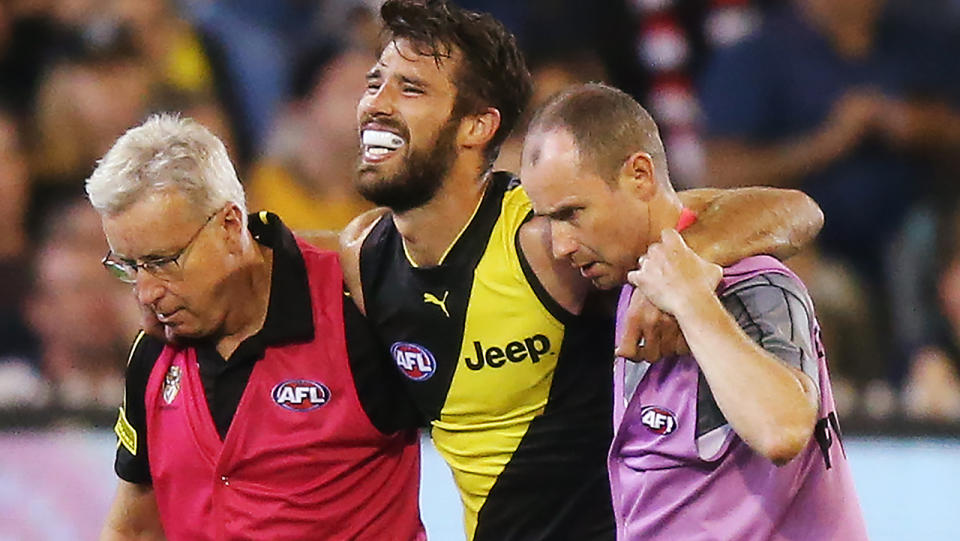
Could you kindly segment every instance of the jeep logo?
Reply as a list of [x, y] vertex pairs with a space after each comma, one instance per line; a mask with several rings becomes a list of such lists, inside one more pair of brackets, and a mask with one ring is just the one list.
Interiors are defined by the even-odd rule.
[[538, 363], [541, 355], [550, 351], [550, 340], [544, 335], [538, 334], [519, 341], [511, 341], [504, 347], [493, 346], [485, 349], [479, 341], [473, 342], [476, 355], [475, 358], [468, 357], [464, 359], [466, 366], [472, 370], [481, 370], [485, 364], [493, 368], [500, 368], [508, 361], [515, 363], [523, 361], [529, 357], [532, 363]]

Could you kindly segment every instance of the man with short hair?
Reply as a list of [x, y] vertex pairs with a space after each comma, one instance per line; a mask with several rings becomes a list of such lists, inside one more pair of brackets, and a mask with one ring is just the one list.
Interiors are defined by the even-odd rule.
[[[530, 95], [530, 77], [513, 37], [494, 18], [439, 1], [388, 0], [381, 8], [387, 39], [377, 62], [367, 75], [367, 90], [357, 107], [362, 141], [358, 186], [363, 195], [386, 208], [360, 216], [342, 235], [345, 276], [352, 295], [390, 351], [425, 424], [430, 424], [434, 445], [449, 464], [464, 503], [467, 537], [474, 540], [613, 539], [614, 525], [605, 459], [611, 436], [612, 310], [588, 295], [593, 267], [585, 264], [578, 271], [552, 259], [548, 221], [531, 217], [531, 204], [513, 176], [490, 171], [500, 145], [513, 128]], [[712, 192], [684, 195], [688, 204], [703, 212], [704, 224], [729, 223], [702, 236], [697, 225], [689, 231], [689, 241], [723, 263], [757, 252], [787, 253], [810, 238], [818, 226], [819, 212], [803, 194], [757, 190], [743, 197]]]
[[[337, 254], [314, 249], [294, 236], [275, 215], [265, 212], [246, 216], [243, 190], [221, 141], [194, 121], [162, 114], [123, 134], [102, 160], [85, 185], [91, 202], [99, 213], [110, 250], [102, 262], [118, 279], [131, 284], [139, 304], [156, 319], [163, 340], [141, 332], [130, 351], [124, 403], [115, 428], [119, 438], [115, 468], [121, 480], [101, 538], [107, 540], [148, 539], [191, 540], [264, 539], [418, 540], [426, 538], [418, 514], [419, 449], [415, 431], [396, 432], [376, 414], [389, 396], [389, 378], [369, 371], [379, 363], [358, 359], [380, 353], [354, 304], [343, 298], [343, 281]], [[390, 401], [391, 414], [396, 417], [396, 401]]]
[[[680, 234], [698, 221], [698, 213], [686, 207], [671, 186], [662, 143], [654, 120], [629, 95], [601, 84], [573, 87], [548, 102], [531, 123], [523, 152], [522, 175], [536, 214], [549, 220], [555, 257], [576, 267], [590, 260], [590, 277], [597, 288], [610, 289], [625, 283], [639, 257], [641, 264], [629, 276], [637, 291], [677, 320], [691, 352], [687, 355], [668, 355], [638, 363], [618, 359], [614, 368], [614, 436], [608, 461], [619, 539], [866, 540], [865, 528], [842, 445], [826, 364], [811, 299], [797, 277], [772, 256], [750, 256], [722, 269], [689, 249]], [[633, 288], [624, 287], [617, 319], [620, 325]]]

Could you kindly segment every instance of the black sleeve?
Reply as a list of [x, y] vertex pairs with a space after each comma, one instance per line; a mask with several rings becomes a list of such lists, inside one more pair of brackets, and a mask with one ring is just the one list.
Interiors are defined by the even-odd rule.
[[120, 478], [133, 483], [148, 484], [152, 482], [149, 466], [146, 433], [145, 392], [150, 374], [164, 346], [161, 341], [145, 334], [141, 331], [132, 345], [127, 366], [124, 399], [114, 429], [118, 437], [117, 449], [114, 470]]
[[725, 307], [747, 334], [766, 351], [775, 355], [785, 363], [804, 372], [819, 387], [819, 368], [811, 331], [812, 303], [800, 284], [794, 279], [779, 273], [766, 273], [737, 284], [722, 294], [721, 299]]
[[409, 395], [387, 349], [374, 334], [371, 326], [350, 297], [345, 293], [343, 305], [345, 331], [348, 355], [355, 386], [361, 404], [367, 416], [375, 427], [384, 434], [424, 426], [426, 422]]

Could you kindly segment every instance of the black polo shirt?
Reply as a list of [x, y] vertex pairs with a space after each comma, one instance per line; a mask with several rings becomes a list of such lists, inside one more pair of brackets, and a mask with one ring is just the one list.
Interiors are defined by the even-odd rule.
[[[221, 356], [213, 340], [196, 340], [188, 344], [196, 349], [199, 371], [207, 403], [221, 441], [225, 438], [256, 361], [262, 359], [268, 346], [307, 342], [313, 339], [315, 332], [307, 272], [302, 255], [292, 232], [273, 213], [250, 214], [248, 228], [255, 240], [273, 250], [270, 298], [264, 324], [260, 331], [244, 340], [226, 360]], [[421, 422], [404, 395], [386, 348], [376, 340], [369, 326], [352, 301], [344, 298], [344, 324], [349, 358], [361, 404], [374, 425], [385, 433], [416, 426]], [[133, 346], [127, 368], [124, 406], [118, 425], [126, 422], [136, 433], [136, 455], [124, 445], [118, 445], [115, 468], [120, 477], [133, 483], [150, 483], [150, 476], [146, 432], [145, 389], [152, 370], [164, 347], [164, 341], [141, 333]]]

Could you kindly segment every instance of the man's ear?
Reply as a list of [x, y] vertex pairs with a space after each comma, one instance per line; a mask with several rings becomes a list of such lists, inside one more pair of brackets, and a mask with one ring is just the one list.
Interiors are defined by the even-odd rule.
[[487, 145], [497, 132], [500, 126], [501, 118], [499, 110], [489, 106], [485, 112], [467, 115], [462, 119], [458, 135], [459, 144], [466, 147], [482, 147]]
[[228, 244], [231, 250], [239, 250], [242, 244], [240, 241], [245, 233], [244, 218], [242, 210], [234, 203], [229, 203], [222, 218], [221, 226], [225, 231]]
[[658, 186], [655, 174], [655, 167], [651, 157], [647, 152], [639, 151], [629, 156], [622, 164], [619, 173], [619, 179], [620, 187], [644, 201], [648, 201], [658, 192]]

